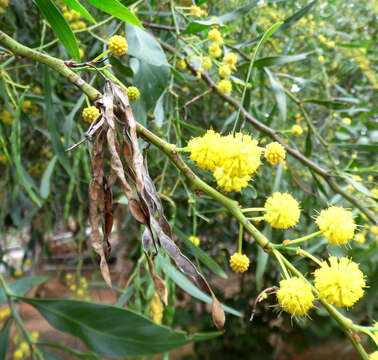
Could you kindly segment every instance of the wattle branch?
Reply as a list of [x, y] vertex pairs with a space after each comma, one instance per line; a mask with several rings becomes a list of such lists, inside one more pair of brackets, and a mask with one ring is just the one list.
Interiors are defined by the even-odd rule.
[[[278, 249], [279, 247], [268, 240], [246, 217], [243, 213], [241, 208], [237, 202], [225, 196], [210, 186], [196, 175], [179, 156], [176, 151], [176, 146], [166, 142], [138, 123], [137, 128], [138, 134], [150, 143], [156, 146], [168, 156], [171, 161], [184, 175], [191, 184], [194, 189], [205, 193], [220, 204], [222, 204], [233, 216], [254, 238], [258, 244], [267, 252], [283, 262], [293, 275], [303, 278], [307, 283], [308, 281], [282, 254]], [[45, 64], [59, 73], [72, 83], [81, 89], [92, 101], [96, 101], [102, 96], [99, 91], [87, 83], [67, 66], [65, 62], [22, 45], [0, 30], [0, 44], [9, 49], [14, 55], [18, 55]], [[362, 359], [368, 360], [368, 355], [360, 343], [353, 334], [354, 329], [354, 325], [352, 321], [341, 314], [334, 306], [330, 305], [323, 300], [319, 300], [323, 305], [333, 319], [334, 318], [349, 338]], [[248, 120], [250, 117], [256, 123], [256, 127], [267, 134], [271, 134], [275, 140], [279, 139], [273, 130], [260, 123], [254, 119], [242, 108], [242, 114]], [[204, 74], [204, 78], [212, 88], [216, 90], [216, 86], [208, 75]], [[226, 95], [220, 94], [226, 100], [239, 106], [236, 100]], [[319, 168], [318, 170], [325, 176], [329, 176], [325, 170]], [[306, 158], [309, 163], [314, 169], [319, 167]], [[292, 150], [301, 160], [303, 155]], [[195, 69], [192, 64], [188, 64], [194, 72]]]

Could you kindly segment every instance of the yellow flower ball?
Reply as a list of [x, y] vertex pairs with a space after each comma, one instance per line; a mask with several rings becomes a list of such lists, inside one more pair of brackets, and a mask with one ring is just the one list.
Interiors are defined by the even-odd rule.
[[72, 10], [70, 11], [72, 16], [72, 20], [79, 20], [81, 16], [79, 12], [75, 10]]
[[264, 217], [264, 220], [268, 222], [273, 228], [286, 229], [295, 225], [298, 223], [300, 216], [300, 212], [301, 212], [299, 204], [290, 194], [286, 193], [274, 192], [266, 201], [264, 207], [266, 210]]
[[140, 96], [140, 92], [138, 88], [134, 86], [131, 86], [127, 88], [127, 94], [130, 102], [133, 102], [138, 100]]
[[14, 351], [13, 354], [13, 359], [16, 360], [23, 359], [24, 355], [23, 351], [20, 349], [18, 349]]
[[352, 122], [350, 118], [346, 117], [344, 118], [342, 119], [344, 120], [342, 120], [344, 124], [348, 126], [351, 125]]
[[248, 257], [244, 254], [243, 254], [236, 252], [231, 256], [229, 261], [231, 269], [235, 272], [238, 273], [242, 273], [248, 270], [250, 263], [250, 261]]
[[303, 132], [303, 130], [301, 126], [297, 124], [296, 124], [292, 126], [291, 130], [293, 135], [296, 136], [300, 136]]
[[89, 106], [91, 107], [84, 108], [82, 114], [83, 119], [87, 122], [90, 123], [97, 119], [100, 114], [100, 112], [98, 108], [94, 106]]
[[316, 222], [319, 228], [323, 233], [323, 235], [330, 243], [338, 245], [341, 244], [346, 244], [349, 240], [353, 238], [356, 227], [354, 221], [352, 212], [345, 209], [341, 207], [336, 206], [332, 206], [327, 209], [322, 210], [316, 220]]
[[236, 64], [238, 59], [237, 60], [237, 55], [234, 53], [230, 52], [226, 54], [223, 59], [223, 63], [228, 65], [234, 68]]
[[212, 66], [212, 61], [210, 57], [207, 56], [202, 58], [202, 62], [201, 62], [203, 67], [205, 70], [209, 70]]
[[292, 278], [280, 281], [280, 285], [279, 289], [276, 294], [279, 303], [283, 310], [291, 314], [301, 316], [307, 314], [309, 310], [313, 307], [314, 296], [312, 292], [311, 286], [304, 280], [298, 277], [292, 277]]
[[120, 56], [124, 55], [127, 52], [128, 48], [128, 44], [125, 38], [121, 36], [117, 35], [113, 35], [109, 40], [108, 43], [108, 47], [111, 53], [115, 55]]
[[318, 34], [318, 38], [320, 42], [326, 42], [326, 39], [324, 35], [320, 34], [319, 36]]
[[38, 86], [37, 86], [33, 89], [33, 93], [37, 95], [41, 95], [42, 93], [42, 89]]
[[319, 62], [323, 63], [325, 60], [324, 56], [320, 55], [318, 58]]
[[334, 48], [336, 44], [335, 43], [334, 41], [329, 41], [325, 44], [330, 48]]
[[199, 237], [195, 236], [191, 235], [193, 236], [189, 236], [188, 240], [196, 246], [198, 247], [200, 245], [200, 241]]
[[217, 185], [227, 192], [236, 191], [240, 191], [244, 188], [248, 186], [248, 182], [252, 179], [251, 178], [248, 174], [242, 177], [236, 176], [231, 176], [230, 173], [226, 172], [223, 168], [220, 167], [215, 170], [213, 174], [217, 182]]
[[219, 30], [217, 29], [213, 29], [209, 31], [208, 35], [208, 39], [213, 42], [221, 44], [223, 43], [223, 39], [221, 34]]
[[0, 114], [0, 119], [7, 125], [11, 125], [12, 123], [13, 116], [12, 115], [9, 111], [5, 109]]
[[230, 66], [228, 65], [221, 65], [218, 70], [218, 73], [221, 78], [228, 78], [231, 74], [232, 71]]
[[221, 56], [222, 54], [222, 50], [218, 43], [212, 43], [209, 47], [209, 53], [212, 57], [217, 58]]
[[374, 351], [376, 352], [370, 354], [369, 356], [369, 360], [378, 360], [378, 351]]
[[338, 258], [334, 257], [330, 257], [327, 261], [323, 261], [319, 269], [315, 270], [314, 275], [315, 280], [314, 282], [315, 286], [319, 293], [319, 296], [330, 304], [333, 304], [340, 307], [350, 307], [355, 303], [363, 296], [366, 285], [364, 278], [364, 275], [359, 268], [358, 264], [345, 257]]
[[217, 83], [217, 87], [220, 92], [224, 94], [230, 94], [232, 91], [232, 84], [230, 80], [224, 79], [222, 80], [221, 80]]
[[355, 240], [356, 242], [361, 244], [365, 243], [366, 239], [366, 232], [363, 232], [356, 234], [354, 238], [354, 242]]
[[280, 143], [276, 142], [271, 142], [273, 143], [268, 144], [265, 149], [265, 157], [267, 161], [273, 165], [275, 165], [281, 162], [285, 159], [286, 155], [286, 153], [285, 149]]
[[176, 64], [178, 69], [181, 70], [185, 70], [187, 68], [187, 64], [186, 64], [185, 60], [181, 59], [179, 59]]
[[207, 15], [207, 11], [198, 6], [191, 6], [190, 11], [190, 15], [196, 17], [200, 17], [205, 16]]
[[9, 6], [9, 0], [0, 0], [0, 7], [4, 7], [5, 8]]

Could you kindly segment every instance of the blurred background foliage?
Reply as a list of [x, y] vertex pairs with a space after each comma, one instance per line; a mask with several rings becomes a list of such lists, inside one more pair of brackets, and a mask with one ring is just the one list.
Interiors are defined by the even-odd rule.
[[[284, 25], [260, 48], [244, 100], [244, 107], [258, 120], [282, 135], [287, 143], [324, 168], [330, 168], [340, 187], [359, 198], [366, 208], [377, 213], [378, 88], [376, 43], [378, 6], [376, 1], [197, 1], [201, 11], [193, 9], [192, 1], [122, 1], [143, 23], [143, 29], [112, 16], [92, 5], [92, 1], [83, 2], [96, 23], [69, 11], [62, 2], [56, 2], [77, 39], [81, 61], [92, 60], [106, 49], [107, 39], [114, 34], [125, 34], [130, 48], [126, 56], [109, 58], [102, 65], [125, 85], [138, 87], [142, 97], [132, 105], [137, 120], [166, 140], [183, 147], [191, 137], [200, 135], [210, 128], [227, 135], [232, 129], [239, 112], [178, 59], [185, 58], [198, 67], [205, 56], [209, 56], [207, 35], [219, 18], [224, 20], [219, 28], [224, 39], [223, 52], [235, 52], [239, 59], [231, 77], [233, 98], [241, 98], [250, 61], [260, 36], [274, 23], [284, 21]], [[81, 117], [81, 110], [89, 103], [81, 92], [58, 74], [36, 63], [10, 55], [5, 48], [0, 48], [0, 212], [1, 260], [3, 271], [16, 278], [53, 271], [68, 290], [71, 297], [90, 301], [90, 286], [104, 286], [97, 268], [97, 261], [88, 244], [88, 186], [90, 179], [89, 143], [68, 153], [64, 150], [81, 139], [88, 126]], [[311, 319], [293, 319], [276, 311], [273, 298], [259, 305], [253, 323], [248, 322], [254, 300], [261, 289], [278, 284], [280, 274], [272, 260], [246, 235], [244, 248], [252, 262], [251, 270], [241, 277], [230, 273], [228, 257], [235, 251], [239, 225], [212, 200], [205, 195], [198, 196], [186, 185], [183, 177], [161, 152], [142, 143], [148, 155], [149, 168], [180, 246], [197, 264], [213, 285], [222, 302], [242, 313], [244, 317], [228, 315], [226, 335], [197, 344], [190, 358], [289, 358], [312, 345], [344, 337], [321, 307], [312, 312]], [[360, 263], [369, 285], [365, 296], [347, 314], [363, 325], [377, 320], [378, 228], [339, 194], [335, 193], [323, 179], [290, 155], [283, 166], [262, 166], [247, 189], [230, 195], [246, 207], [261, 207], [273, 191], [287, 191], [301, 202], [302, 214], [300, 222], [295, 228], [285, 231], [274, 230], [262, 223], [256, 226], [276, 243], [315, 231], [314, 216], [330, 203], [352, 208], [359, 227], [356, 237], [348, 246], [336, 247], [321, 239], [311, 240], [303, 248], [323, 258], [330, 254], [345, 255]], [[116, 226], [111, 240], [113, 247], [111, 262], [119, 304], [150, 316], [154, 297], [153, 287], [140, 246], [141, 230], [127, 211], [127, 199], [115, 188], [115, 209]], [[1, 3], [0, 28], [21, 43], [64, 60], [71, 58], [36, 6], [44, 1], [10, 0], [8, 7]], [[191, 331], [211, 331], [211, 321], [203, 303], [186, 295], [188, 283], [173, 270], [159, 262], [157, 266], [169, 279], [170, 299], [162, 320], [164, 324]], [[86, 68], [80, 75], [99, 90], [105, 82], [99, 71]], [[241, 128], [264, 144], [271, 140], [244, 121]], [[298, 258], [293, 263], [305, 274], [311, 274], [315, 265]], [[214, 59], [209, 74], [217, 83], [220, 60]], [[208, 172], [197, 169], [189, 162], [197, 174], [215, 187], [214, 181]], [[199, 249], [188, 240], [190, 236], [200, 237]], [[299, 125], [303, 133], [293, 131], [293, 125]]]

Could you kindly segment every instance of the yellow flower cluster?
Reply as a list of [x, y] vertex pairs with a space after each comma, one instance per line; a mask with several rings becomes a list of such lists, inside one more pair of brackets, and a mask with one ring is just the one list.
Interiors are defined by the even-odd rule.
[[138, 88], [134, 86], [131, 86], [127, 88], [127, 94], [130, 102], [134, 102], [138, 100], [140, 96], [140, 92]]
[[208, 34], [208, 39], [214, 43], [223, 44], [223, 39], [221, 34], [219, 30], [215, 28], [213, 29], [211, 29]]
[[5, 306], [7, 307], [3, 307], [0, 311], [0, 320], [7, 319], [5, 318], [9, 317], [10, 313], [11, 313], [9, 307]]
[[[13, 352], [12, 356], [12, 360], [30, 359], [30, 348], [28, 343], [24, 341], [21, 341]], [[32, 331], [30, 335], [31, 335], [31, 339], [35, 342], [38, 341], [39, 335], [40, 334], [36, 331]]]
[[299, 136], [303, 133], [303, 129], [300, 125], [296, 124], [292, 126], [291, 131], [294, 136]]
[[75, 297], [81, 300], [90, 301], [91, 299], [88, 289], [88, 283], [86, 278], [84, 277], [77, 277], [77, 276], [70, 273], [67, 273], [64, 279], [66, 284], [70, 291], [74, 292], [75, 293]]
[[209, 51], [209, 53], [212, 57], [217, 58], [221, 56], [222, 54], [222, 50], [219, 44], [217, 43], [214, 43], [210, 44], [208, 49]]
[[268, 144], [265, 149], [265, 157], [267, 161], [273, 165], [275, 165], [281, 162], [285, 159], [286, 155], [286, 153], [285, 149], [280, 143], [276, 142], [271, 142], [273, 143]]
[[84, 108], [82, 112], [82, 116], [85, 121], [89, 123], [93, 123], [92, 122], [97, 119], [100, 114], [100, 112], [98, 108], [94, 106], [89, 106], [91, 107]]
[[250, 260], [249, 259], [245, 254], [240, 254], [242, 253], [235, 252], [230, 258], [229, 263], [232, 270], [237, 273], [242, 273], [248, 270], [250, 264]]
[[11, 125], [12, 123], [12, 119], [13, 119], [12, 115], [8, 110], [4, 109], [0, 114], [0, 120], [1, 120], [7, 125]]
[[185, 70], [187, 68], [187, 64], [186, 64], [185, 60], [181, 59], [179, 59], [176, 64], [177, 68], [180, 70]]
[[358, 264], [345, 257], [338, 258], [334, 257], [330, 257], [327, 261], [323, 261], [320, 268], [314, 271], [315, 282], [315, 286], [319, 293], [319, 297], [325, 300], [330, 304], [342, 307], [350, 307], [363, 296], [366, 285], [362, 271], [359, 268]]
[[192, 235], [193, 236], [189, 236], [188, 240], [196, 246], [198, 247], [200, 244], [200, 238], [196, 236]]
[[323, 233], [323, 235], [330, 243], [338, 245], [342, 244], [346, 244], [349, 240], [353, 238], [356, 225], [354, 222], [352, 212], [345, 209], [341, 207], [336, 206], [332, 206], [327, 209], [322, 210], [318, 217], [317, 216], [316, 222], [319, 228]]
[[298, 203], [290, 194], [286, 193], [275, 192], [274, 194], [267, 199], [264, 206], [266, 210], [264, 217], [264, 220], [268, 222], [273, 228], [286, 229], [292, 226], [296, 225], [299, 220], [300, 214], [300, 208]]
[[222, 79], [217, 83], [217, 87], [220, 92], [224, 94], [230, 94], [232, 91], [232, 84], [230, 80], [226, 79]]
[[152, 298], [150, 305], [150, 317], [155, 323], [160, 324], [162, 323], [164, 308], [163, 304], [158, 293], [155, 291]]
[[5, 12], [5, 7], [6, 9], [9, 5], [9, 0], [0, 0], [0, 15], [4, 14]]
[[124, 55], [127, 52], [128, 48], [128, 44], [125, 38], [119, 35], [113, 35], [108, 41], [108, 47], [111, 53], [115, 55], [120, 56]]
[[378, 360], [378, 351], [374, 351], [376, 352], [370, 354], [369, 356], [369, 360]]
[[191, 139], [188, 144], [187, 148], [191, 152], [190, 157], [201, 168], [212, 171], [218, 185], [226, 191], [238, 191], [247, 186], [252, 174], [255, 173], [261, 162], [260, 158], [262, 150], [257, 145], [257, 141], [252, 139], [250, 136], [240, 133], [233, 135], [222, 136], [212, 130], [208, 130], [204, 136]]
[[189, 12], [191, 16], [201, 18], [199, 17], [207, 16], [208, 14], [206, 10], [198, 6], [194, 6], [194, 5], [190, 7], [190, 12]]
[[63, 8], [63, 15], [66, 21], [70, 23], [72, 30], [80, 30], [84, 29], [88, 26], [87, 25], [84, 21], [80, 20], [81, 16], [80, 13], [75, 10], [69, 10], [66, 6], [64, 7]]
[[279, 303], [283, 310], [291, 314], [301, 316], [306, 314], [313, 306], [314, 296], [310, 284], [304, 280], [298, 277], [292, 277], [292, 278], [280, 281], [280, 285], [279, 289], [276, 294]]

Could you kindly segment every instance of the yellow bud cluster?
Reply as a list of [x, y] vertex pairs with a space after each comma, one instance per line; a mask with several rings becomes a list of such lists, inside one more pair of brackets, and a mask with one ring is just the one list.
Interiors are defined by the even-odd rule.
[[63, 7], [63, 15], [66, 21], [69, 22], [72, 30], [81, 30], [86, 28], [87, 24], [82, 20], [80, 20], [81, 16], [80, 13], [75, 10], [70, 10], [66, 7]]
[[9, 317], [10, 313], [11, 313], [9, 307], [5, 307], [1, 309], [0, 312], [0, 320], [4, 319], [8, 317]]
[[217, 58], [221, 56], [222, 54], [222, 50], [219, 44], [217, 43], [213, 43], [209, 45], [209, 53], [211, 57]]
[[178, 69], [181, 70], [185, 70], [187, 68], [187, 64], [186, 64], [185, 60], [181, 59], [179, 59], [176, 64]]
[[108, 41], [108, 47], [111, 53], [115, 55], [120, 56], [124, 55], [127, 52], [128, 48], [128, 44], [125, 38], [119, 35], [113, 35]]
[[236, 64], [238, 59], [237, 60], [237, 55], [234, 53], [230, 52], [226, 54], [223, 59], [223, 63], [228, 65], [232, 68], [234, 68]]
[[294, 136], [299, 136], [303, 133], [303, 129], [300, 125], [296, 124], [292, 126], [291, 131]]
[[188, 240], [196, 246], [198, 247], [200, 244], [200, 238], [196, 236], [192, 236], [194, 235], [190, 236], [189, 236]]
[[218, 69], [218, 73], [221, 78], [227, 78], [231, 75], [232, 71], [231, 67], [228, 65], [221, 65]]
[[7, 125], [11, 125], [12, 123], [13, 116], [12, 115], [8, 110], [4, 109], [0, 114], [0, 120], [1, 120]]
[[194, 5], [190, 7], [190, 15], [194, 17], [198, 17], [198, 18], [203, 16], [207, 16], [207, 11], [204, 9], [198, 6], [194, 6]]
[[100, 112], [98, 108], [94, 106], [89, 106], [91, 107], [84, 108], [82, 114], [83, 119], [87, 122], [90, 123], [97, 119], [100, 114]]
[[223, 44], [223, 39], [221, 34], [219, 30], [217, 29], [213, 29], [209, 31], [208, 35], [208, 39], [214, 43]]
[[67, 273], [64, 278], [65, 284], [66, 284], [70, 291], [74, 292], [75, 296], [75, 298], [77, 298], [81, 300], [90, 301], [91, 299], [88, 289], [88, 283], [86, 278], [84, 277], [79, 277], [70, 273]]
[[222, 79], [217, 83], [217, 87], [220, 92], [224, 94], [230, 94], [232, 91], [232, 83], [230, 80], [226, 79]]
[[162, 322], [164, 310], [164, 306], [162, 302], [158, 293], [154, 292], [150, 305], [150, 316], [153, 321], [158, 324], [161, 324]]
[[229, 261], [231, 269], [235, 272], [238, 273], [242, 273], [248, 270], [250, 264], [250, 260], [249, 259], [246, 255], [236, 252], [231, 256]]
[[127, 88], [127, 94], [130, 102], [133, 102], [138, 100], [140, 96], [140, 92], [138, 88], [134, 86], [131, 86]]
[[188, 148], [191, 153], [190, 159], [196, 162], [199, 167], [205, 169], [212, 171], [218, 185], [226, 191], [230, 191], [234, 190], [238, 191], [247, 186], [252, 174], [255, 173], [261, 162], [260, 160], [262, 149], [257, 146], [257, 141], [253, 140], [250, 136], [240, 133], [233, 135], [222, 136], [212, 130], [208, 130], [204, 136], [191, 139], [188, 144]]

